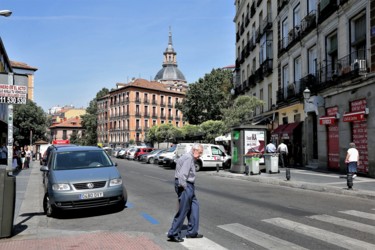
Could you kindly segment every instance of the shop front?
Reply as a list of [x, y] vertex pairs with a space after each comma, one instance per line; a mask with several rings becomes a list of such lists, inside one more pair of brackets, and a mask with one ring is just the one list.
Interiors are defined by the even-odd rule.
[[357, 168], [358, 173], [369, 174], [368, 153], [368, 149], [367, 126], [367, 117], [369, 110], [367, 107], [367, 103], [366, 99], [361, 99], [350, 102], [350, 111], [345, 113], [343, 116], [343, 122], [347, 122], [351, 123], [351, 128], [352, 140], [355, 144], [360, 156], [359, 159], [359, 164]]
[[326, 115], [319, 118], [319, 124], [323, 126], [326, 126], [327, 130], [327, 155], [328, 153], [327, 162], [327, 168], [333, 170], [338, 170], [340, 169], [339, 158], [339, 128], [338, 121], [339, 115], [337, 106], [333, 107], [331, 107], [326, 109]]

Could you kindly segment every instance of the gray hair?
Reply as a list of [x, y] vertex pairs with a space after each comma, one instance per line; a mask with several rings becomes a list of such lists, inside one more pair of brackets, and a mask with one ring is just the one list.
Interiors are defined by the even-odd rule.
[[191, 149], [192, 151], [195, 150], [199, 150], [201, 147], [203, 150], [203, 146], [199, 143], [194, 143]]
[[349, 145], [350, 148], [355, 148], [356, 147], [355, 143], [351, 142]]

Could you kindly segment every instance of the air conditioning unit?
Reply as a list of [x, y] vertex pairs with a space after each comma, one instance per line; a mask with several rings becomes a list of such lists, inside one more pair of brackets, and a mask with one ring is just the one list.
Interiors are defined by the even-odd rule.
[[359, 71], [357, 72], [367, 72], [366, 64], [366, 60], [362, 59], [356, 59], [351, 65], [351, 69], [352, 71], [357, 70]]

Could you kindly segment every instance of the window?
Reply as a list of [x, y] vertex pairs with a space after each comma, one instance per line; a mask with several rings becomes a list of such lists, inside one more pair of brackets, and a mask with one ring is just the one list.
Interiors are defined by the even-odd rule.
[[[366, 47], [366, 28], [367, 30], [366, 23], [366, 15], [362, 14], [360, 17], [356, 18], [352, 21], [351, 28], [351, 43], [352, 51], [350, 52], [362, 52], [361, 56], [365, 59], [364, 54]], [[357, 55], [357, 57], [351, 60], [356, 59], [361, 55]]]
[[299, 4], [294, 8], [293, 13], [293, 26], [295, 27], [299, 27], [301, 22], [300, 6]]
[[289, 70], [288, 65], [287, 65], [283, 67], [282, 74], [282, 82], [283, 80], [282, 84], [284, 89], [284, 96], [286, 96], [288, 84], [289, 84]]
[[302, 78], [301, 75], [301, 66], [302, 68], [301, 61], [301, 57], [296, 57], [294, 61], [294, 73], [295, 91], [299, 92], [300, 79]]
[[315, 76], [317, 71], [317, 58], [316, 47], [314, 46], [308, 50], [308, 73]]
[[67, 139], [67, 130], [63, 130], [63, 134], [62, 139], [65, 140]]
[[310, 12], [315, 11], [317, 10], [317, 5], [316, 0], [308, 0], [308, 13], [312, 13]]
[[327, 71], [328, 76], [330, 76], [338, 73], [337, 69], [338, 55], [338, 48], [337, 33], [327, 37], [326, 45], [327, 43], [327, 49], [326, 47], [327, 53], [326, 57], [327, 59]]
[[288, 46], [288, 22], [287, 18], [283, 20], [282, 25], [282, 47], [285, 48]]

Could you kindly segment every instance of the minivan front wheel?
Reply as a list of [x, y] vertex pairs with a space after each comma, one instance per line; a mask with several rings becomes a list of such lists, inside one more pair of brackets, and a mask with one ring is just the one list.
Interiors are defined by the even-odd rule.
[[43, 205], [44, 213], [45, 213], [47, 217], [53, 217], [56, 213], [56, 208], [51, 203], [49, 198], [48, 193], [46, 193], [43, 200]]

